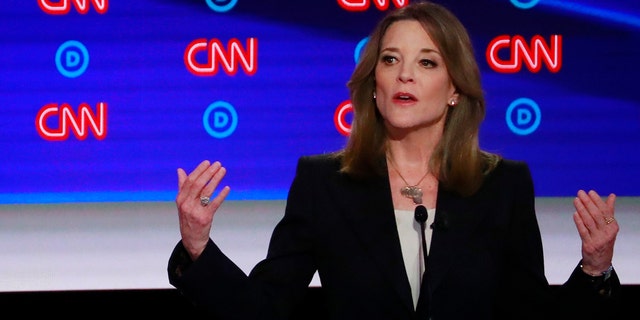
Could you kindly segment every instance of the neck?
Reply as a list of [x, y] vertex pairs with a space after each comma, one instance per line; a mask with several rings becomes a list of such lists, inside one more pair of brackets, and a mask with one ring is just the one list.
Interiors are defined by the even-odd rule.
[[433, 150], [422, 148], [412, 148], [405, 145], [389, 145], [387, 153], [387, 161], [393, 164], [400, 173], [406, 177], [410, 175], [418, 175], [422, 176], [423, 173], [429, 170], [429, 160]]
[[386, 145], [388, 153], [393, 154], [397, 164], [401, 162], [401, 158], [411, 161], [421, 161], [424, 159], [429, 159], [431, 155], [442, 138], [443, 134], [443, 128], [438, 125], [434, 126], [428, 126], [420, 128], [398, 128], [386, 126]]

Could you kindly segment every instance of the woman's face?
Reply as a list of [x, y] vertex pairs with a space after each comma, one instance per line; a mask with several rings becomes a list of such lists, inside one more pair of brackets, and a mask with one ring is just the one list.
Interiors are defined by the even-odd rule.
[[375, 90], [377, 107], [384, 119], [389, 130], [412, 130], [428, 127], [437, 127], [441, 131], [444, 127], [444, 123], [448, 105], [452, 98], [457, 100], [457, 96], [443, 59], [437, 47], [420, 23], [414, 20], [404, 20], [395, 22], [388, 28], [381, 41], [379, 57], [375, 70], [376, 89]]

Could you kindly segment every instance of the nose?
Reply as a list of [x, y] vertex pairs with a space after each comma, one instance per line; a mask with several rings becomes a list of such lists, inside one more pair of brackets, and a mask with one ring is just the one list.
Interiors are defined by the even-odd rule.
[[398, 80], [404, 83], [414, 81], [414, 72], [412, 68], [408, 65], [403, 63], [399, 71]]

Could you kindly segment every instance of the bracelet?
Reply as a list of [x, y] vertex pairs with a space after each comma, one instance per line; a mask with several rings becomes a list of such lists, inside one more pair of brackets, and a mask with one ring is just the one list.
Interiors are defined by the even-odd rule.
[[593, 275], [595, 274], [591, 274], [584, 272], [582, 263], [581, 265], [580, 263], [580, 267], [583, 272], [588, 275], [592, 277], [604, 277], [604, 281], [608, 280], [610, 277], [613, 271], [613, 266], [611, 265], [604, 271], [599, 274]]

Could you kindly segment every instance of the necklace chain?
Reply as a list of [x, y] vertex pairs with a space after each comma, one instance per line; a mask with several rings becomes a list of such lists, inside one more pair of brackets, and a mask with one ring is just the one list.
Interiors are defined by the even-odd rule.
[[394, 170], [399, 176], [406, 185], [400, 189], [401, 194], [405, 197], [412, 199], [415, 205], [422, 204], [423, 189], [418, 185], [425, 179], [429, 172], [428, 169], [419, 181], [414, 185], [410, 185], [402, 175], [396, 167], [394, 162], [389, 156], [388, 159], [391, 166]]

